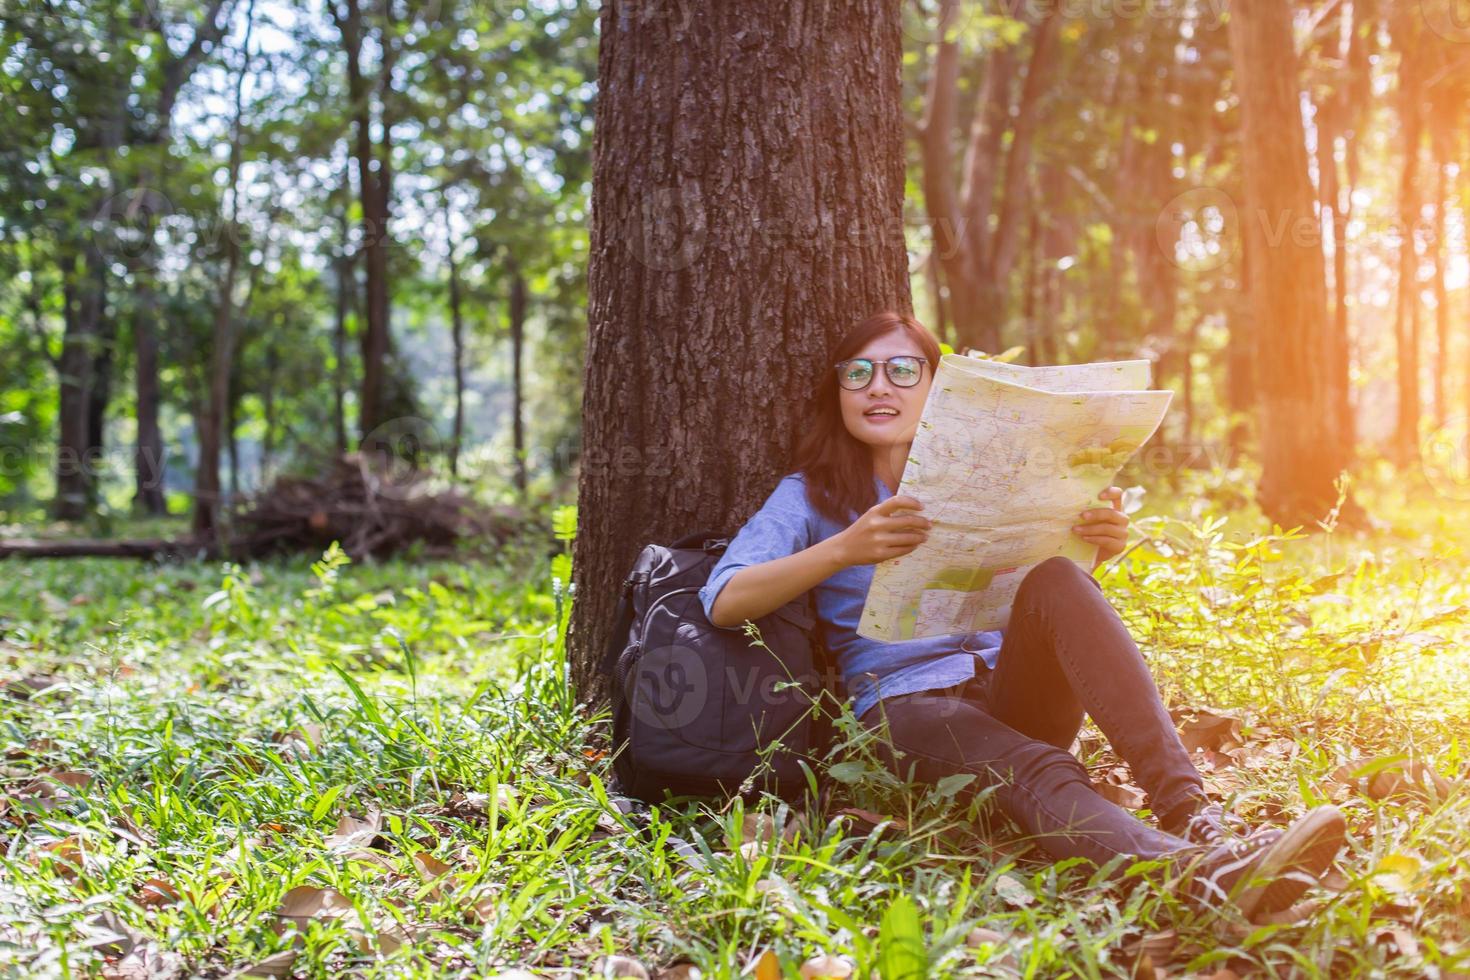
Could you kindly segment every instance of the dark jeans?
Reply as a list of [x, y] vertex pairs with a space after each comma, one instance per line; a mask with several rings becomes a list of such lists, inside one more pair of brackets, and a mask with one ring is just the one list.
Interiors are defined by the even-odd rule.
[[1035, 567], [1022, 582], [1014, 602], [995, 670], [985, 671], [959, 690], [931, 691], [882, 699], [861, 719], [870, 728], [881, 728], [885, 715], [892, 746], [902, 755], [897, 760], [885, 744], [886, 761], [894, 771], [929, 783], [953, 773], [974, 773], [979, 777], [971, 787], [998, 786], [994, 799], [1009, 817], [1056, 859], [1079, 856], [1100, 864], [1120, 854], [1152, 858], [1190, 846], [1184, 840], [1153, 828], [1094, 792], [1085, 768], [1069, 751], [1086, 711], [1129, 765], [1137, 782], [1148, 794], [1152, 811], [1161, 815], [1204, 795], [1201, 779], [1181, 743], [1140, 652], [1096, 581], [1069, 559], [1052, 558]]

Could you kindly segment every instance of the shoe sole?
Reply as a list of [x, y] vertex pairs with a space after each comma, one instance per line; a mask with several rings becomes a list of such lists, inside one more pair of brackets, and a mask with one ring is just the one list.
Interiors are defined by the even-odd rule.
[[1291, 825], [1269, 849], [1259, 865], [1231, 900], [1248, 920], [1290, 908], [1310, 886], [1314, 885], [1331, 864], [1346, 840], [1346, 822], [1340, 811], [1331, 806], [1322, 806], [1310, 812]]

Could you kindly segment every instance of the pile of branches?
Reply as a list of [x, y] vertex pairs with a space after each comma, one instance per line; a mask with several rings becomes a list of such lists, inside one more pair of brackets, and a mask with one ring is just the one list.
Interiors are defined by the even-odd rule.
[[258, 557], [279, 551], [321, 551], [334, 540], [353, 558], [385, 557], [420, 542], [427, 554], [446, 553], [464, 538], [495, 546], [507, 540], [527, 518], [514, 508], [485, 506], [454, 490], [433, 490], [425, 472], [370, 454], [347, 454], [332, 461], [325, 476], [283, 476], [256, 497], [251, 508], [236, 516], [231, 551], [242, 557]]

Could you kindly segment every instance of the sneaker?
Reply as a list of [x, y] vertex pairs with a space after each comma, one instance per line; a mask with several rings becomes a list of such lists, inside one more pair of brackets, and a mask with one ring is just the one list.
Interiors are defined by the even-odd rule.
[[1225, 810], [1218, 804], [1207, 804], [1202, 806], [1186, 820], [1184, 826], [1175, 833], [1193, 844], [1214, 848], [1233, 840], [1251, 836], [1249, 825], [1239, 816]]
[[1330, 805], [1314, 809], [1283, 830], [1268, 828], [1209, 847], [1197, 860], [1190, 873], [1189, 894], [1202, 905], [1216, 908], [1230, 901], [1248, 920], [1286, 910], [1324, 873], [1345, 841], [1346, 823], [1340, 811]]

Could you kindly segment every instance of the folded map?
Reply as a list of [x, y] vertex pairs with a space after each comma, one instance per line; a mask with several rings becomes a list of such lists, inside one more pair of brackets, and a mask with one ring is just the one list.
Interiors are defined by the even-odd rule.
[[1052, 556], [1065, 556], [1090, 571], [1098, 551], [1071, 532], [1083, 509], [1109, 505], [1096, 496], [1112, 482], [1122, 465], [1157, 431], [1172, 397], [1171, 391], [1149, 390], [1151, 364], [1144, 360], [1030, 367], [952, 354], [944, 355], [931, 387], [898, 491], [919, 499], [933, 524], [928, 540], [909, 554], [877, 564], [857, 633], [872, 640], [895, 641], [1004, 627], [1018, 586], [1031, 567]]

